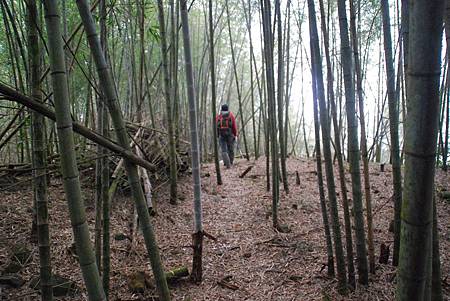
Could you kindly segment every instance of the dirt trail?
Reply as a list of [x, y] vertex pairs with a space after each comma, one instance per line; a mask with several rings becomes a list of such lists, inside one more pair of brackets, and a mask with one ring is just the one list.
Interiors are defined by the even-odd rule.
[[[202, 194], [204, 230], [216, 237], [217, 241], [205, 238], [203, 263], [204, 267], [204, 280], [199, 286], [183, 280], [171, 289], [173, 300], [393, 300], [395, 282], [393, 278], [395, 270], [389, 265], [377, 265], [377, 274], [370, 276], [371, 283], [368, 288], [359, 288], [344, 299], [335, 290], [335, 280], [326, 278], [326, 253], [316, 180], [315, 161], [288, 159], [290, 194], [286, 195], [281, 189], [279, 216], [281, 223], [290, 227], [290, 233], [279, 233], [272, 228], [271, 213], [271, 193], [266, 191], [265, 172], [265, 161], [262, 157], [258, 162], [238, 160], [231, 170], [222, 169], [223, 186], [217, 187], [213, 163], [202, 166]], [[166, 187], [157, 188], [155, 193], [158, 213], [153, 219], [162, 259], [167, 269], [183, 265], [191, 267], [192, 251], [190, 247], [193, 223], [191, 178], [180, 178], [179, 191], [185, 197], [175, 206], [169, 204]], [[129, 254], [129, 240], [117, 241], [112, 238], [111, 300], [152, 300], [153, 290], [147, 290], [143, 293], [130, 293], [127, 283], [129, 275], [137, 271], [144, 271], [151, 274], [142, 237], [139, 241], [134, 253]], [[61, 186], [57, 184], [50, 188], [50, 207], [52, 243], [52, 258], [55, 271], [74, 280], [83, 287], [77, 261], [67, 250], [71, 240], [71, 231]], [[0, 265], [5, 266], [10, 245], [19, 241], [31, 246], [27, 240], [29, 233], [31, 189], [25, 188], [17, 192], [9, 192], [1, 196], [2, 212], [0, 218]], [[392, 243], [392, 234], [388, 230], [393, 207], [389, 199], [392, 193], [390, 168], [385, 173], [378, 172], [378, 166], [373, 165], [371, 174], [373, 199], [376, 256], [382, 243]], [[127, 232], [131, 206], [130, 197], [115, 197], [112, 209], [112, 236]], [[448, 226], [441, 224], [441, 239], [442, 269], [443, 275], [450, 274], [450, 234]], [[34, 300], [37, 296], [26, 284], [20, 288], [3, 290], [0, 294], [11, 300]], [[33, 261], [19, 273], [27, 281], [39, 272], [37, 249], [33, 247]], [[93, 230], [93, 190], [84, 189], [90, 224]], [[441, 221], [449, 220], [450, 204], [440, 200], [438, 213]], [[440, 185], [449, 185], [449, 175], [437, 175]], [[83, 292], [65, 300], [86, 300]], [[252, 163], [254, 168], [243, 178], [238, 177]], [[299, 171], [301, 183], [298, 187], [295, 183], [295, 171]], [[225, 278], [230, 285], [227, 289], [217, 283]], [[87, 184], [90, 178], [84, 179]]]

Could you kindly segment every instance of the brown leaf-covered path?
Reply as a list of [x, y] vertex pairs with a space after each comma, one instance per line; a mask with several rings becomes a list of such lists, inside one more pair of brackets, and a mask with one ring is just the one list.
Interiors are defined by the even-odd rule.
[[[239, 159], [233, 168], [222, 172], [224, 184], [219, 187], [215, 184], [214, 164], [207, 164], [202, 167], [202, 192], [204, 229], [218, 240], [204, 239], [204, 280], [199, 286], [186, 280], [174, 285], [171, 290], [173, 300], [393, 300], [395, 281], [395, 269], [388, 265], [377, 265], [377, 275], [371, 275], [369, 288], [361, 287], [345, 298], [339, 296], [335, 289], [335, 280], [326, 278], [326, 253], [316, 180], [315, 161], [303, 159], [288, 159], [290, 194], [281, 193], [279, 216], [282, 223], [290, 228], [290, 233], [279, 233], [272, 228], [271, 215], [271, 193], [266, 191], [265, 176], [265, 161], [263, 157], [256, 162]], [[185, 195], [176, 207], [168, 203], [168, 193], [165, 186], [155, 187], [158, 215], [153, 219], [163, 261], [167, 269], [183, 265], [191, 268], [192, 251], [190, 247], [193, 224], [192, 199], [192, 186], [190, 177], [183, 177], [179, 183], [180, 195]], [[32, 261], [19, 272], [26, 282], [39, 272], [37, 248], [28, 242], [29, 227], [31, 219], [29, 211], [32, 192], [29, 187], [21, 187], [20, 191], [6, 192], [1, 196], [0, 237], [0, 265], [5, 266], [8, 261], [10, 246], [21, 242], [32, 248]], [[52, 258], [55, 272], [73, 279], [83, 288], [77, 261], [67, 250], [71, 242], [71, 229], [60, 183], [56, 180], [50, 190], [50, 226], [52, 237]], [[141, 270], [151, 274], [144, 245], [141, 236], [134, 251], [130, 253], [128, 240], [112, 240], [111, 300], [152, 300], [154, 290], [148, 289], [143, 293], [130, 293], [128, 286], [129, 275]], [[390, 165], [381, 173], [377, 165], [373, 165], [371, 172], [374, 214], [375, 244], [377, 258], [381, 243], [392, 244], [392, 234], [387, 230], [393, 213]], [[450, 208], [448, 201], [439, 200], [438, 209], [440, 222], [442, 267], [443, 276], [450, 273], [450, 231], [448, 227]], [[112, 210], [112, 236], [122, 233], [127, 234], [131, 207], [130, 197], [121, 196], [114, 199]], [[10, 300], [35, 300], [37, 295], [27, 284], [18, 289], [3, 289], [0, 294]], [[93, 190], [85, 188], [85, 196], [90, 224], [93, 231]], [[449, 176], [439, 172], [437, 176], [438, 188], [449, 188]], [[83, 291], [65, 300], [86, 300]], [[254, 168], [243, 178], [238, 177], [251, 164]], [[299, 172], [301, 184], [295, 185], [295, 171]], [[86, 176], [83, 180], [87, 185], [92, 180]]]

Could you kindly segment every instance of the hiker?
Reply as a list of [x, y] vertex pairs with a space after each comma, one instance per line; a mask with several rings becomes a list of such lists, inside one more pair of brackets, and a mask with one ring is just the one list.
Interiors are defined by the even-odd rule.
[[230, 168], [233, 163], [234, 159], [234, 145], [237, 138], [237, 127], [235, 118], [233, 114], [229, 109], [227, 104], [223, 104], [221, 107], [221, 111], [219, 115], [216, 116], [216, 121], [219, 140], [223, 160], [226, 168]]

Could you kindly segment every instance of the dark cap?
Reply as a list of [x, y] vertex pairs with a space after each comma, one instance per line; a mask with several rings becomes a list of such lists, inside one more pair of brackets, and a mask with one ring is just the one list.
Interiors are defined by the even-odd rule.
[[227, 104], [223, 104], [221, 107], [221, 111], [228, 111], [228, 105]]

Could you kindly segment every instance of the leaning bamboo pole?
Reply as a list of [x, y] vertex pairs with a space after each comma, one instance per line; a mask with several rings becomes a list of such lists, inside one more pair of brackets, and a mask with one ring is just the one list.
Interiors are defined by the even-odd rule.
[[[106, 99], [106, 103], [108, 107], [112, 122], [115, 129], [119, 144], [126, 150], [131, 151], [127, 132], [120, 108], [110, 68], [106, 61], [100, 42], [92, 15], [89, 9], [89, 5], [87, 0], [77, 0], [76, 2], [88, 39], [89, 44], [97, 70], [99, 78], [99, 82]], [[156, 239], [150, 219], [139, 177], [137, 166], [126, 159], [125, 164], [132, 193], [141, 224], [141, 227], [156, 283], [160, 300], [170, 300], [170, 294], [164, 274], [158, 247], [156, 243]]]

